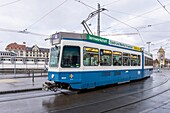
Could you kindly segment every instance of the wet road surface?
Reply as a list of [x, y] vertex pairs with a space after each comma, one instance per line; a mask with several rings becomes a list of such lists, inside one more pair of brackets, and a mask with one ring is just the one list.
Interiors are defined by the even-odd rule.
[[43, 83], [47, 81], [47, 77], [35, 77], [34, 80], [34, 82], [32, 78], [15, 78], [11, 79], [13, 78], [7, 79], [0, 79], [0, 94], [4, 93], [13, 92], [23, 91], [26, 90], [24, 91], [31, 90], [29, 91], [36, 89], [37, 89], [41, 90], [42, 86]]
[[126, 84], [116, 85], [111, 86], [96, 90], [90, 91], [85, 93], [77, 94], [64, 95], [57, 92], [50, 92], [38, 91], [23, 93], [10, 94], [0, 95], [0, 112], [3, 113], [32, 113], [30, 112], [39, 113], [49, 112], [51, 113], [55, 112], [68, 113], [97, 113], [101, 112], [106, 113], [125, 113], [123, 112], [130, 113], [159, 113], [157, 112], [166, 113], [170, 113], [170, 76], [170, 71], [165, 71], [161, 73], [156, 73], [150, 78]]

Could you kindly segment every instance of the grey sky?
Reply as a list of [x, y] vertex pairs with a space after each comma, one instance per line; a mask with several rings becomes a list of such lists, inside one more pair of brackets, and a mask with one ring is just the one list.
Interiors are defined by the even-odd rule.
[[[101, 14], [101, 34], [104, 35], [109, 34], [132, 33], [136, 33], [136, 29], [138, 29], [145, 43], [150, 40], [153, 44], [151, 47], [151, 51], [155, 56], [157, 50], [161, 45], [165, 49], [167, 54], [166, 56], [170, 58], [170, 53], [167, 52], [170, 50], [170, 44], [168, 43], [170, 38], [170, 14], [166, 11], [170, 12], [170, 0], [159, 0], [165, 7], [167, 11], [160, 5], [157, 0], [79, 0], [82, 2], [97, 9], [97, 3], [99, 3], [109, 11], [104, 12], [112, 17]], [[43, 34], [50, 35], [58, 31], [80, 32], [79, 33], [83, 32], [83, 26], [80, 24], [82, 20], [87, 18], [90, 13], [94, 10], [89, 7], [82, 4], [74, 0], [4, 0], [0, 0], [0, 28], [7, 29], [11, 29], [20, 31], [25, 29], [29, 32], [33, 32]], [[0, 50], [4, 50], [4, 49], [8, 43], [15, 42], [19, 43], [26, 42], [29, 47], [35, 44], [41, 47], [50, 47], [50, 43], [44, 41], [45, 37], [33, 35], [29, 35], [23, 34], [0, 31]], [[146, 44], [144, 45], [139, 35], [129, 35], [127, 36], [123, 35], [121, 36], [113, 36], [109, 38], [134, 45], [143, 46], [147, 48]], [[96, 32], [96, 17], [88, 21], [91, 25], [92, 32]], [[122, 22], [128, 24], [128, 26], [119, 22], [112, 18], [115, 18]], [[50, 13], [48, 12], [55, 8], [57, 9]], [[57, 8], [56, 7], [65, 2], [64, 4]], [[16, 3], [6, 5], [6, 4], [12, 2]], [[43, 19], [39, 19], [44, 16], [46, 16]], [[135, 29], [131, 28], [132, 27], [136, 28]], [[44, 15], [48, 14], [47, 16]]]

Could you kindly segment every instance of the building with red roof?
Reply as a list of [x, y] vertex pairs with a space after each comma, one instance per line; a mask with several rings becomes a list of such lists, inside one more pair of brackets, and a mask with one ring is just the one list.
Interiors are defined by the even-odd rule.
[[13, 43], [11, 43], [6, 46], [6, 51], [8, 51], [16, 53], [18, 57], [27, 57], [42, 58], [48, 58], [49, 56], [49, 49], [47, 48], [41, 48], [36, 45], [35, 45], [31, 47], [26, 47], [26, 43], [24, 41], [23, 44], [18, 44], [15, 42]]

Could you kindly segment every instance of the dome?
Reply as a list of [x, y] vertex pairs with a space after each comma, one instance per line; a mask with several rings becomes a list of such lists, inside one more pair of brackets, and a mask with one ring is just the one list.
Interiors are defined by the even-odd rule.
[[161, 47], [158, 52], [165, 53], [164, 49]]

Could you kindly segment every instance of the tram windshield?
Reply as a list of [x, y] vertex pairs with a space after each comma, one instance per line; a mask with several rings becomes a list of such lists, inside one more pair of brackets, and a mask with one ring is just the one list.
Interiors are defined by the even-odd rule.
[[59, 59], [60, 51], [60, 47], [56, 47], [58, 46], [51, 48], [50, 59], [49, 66], [52, 67], [58, 67]]
[[80, 47], [76, 46], [65, 46], [64, 45], [62, 54], [61, 67], [64, 68], [79, 68], [80, 66]]

